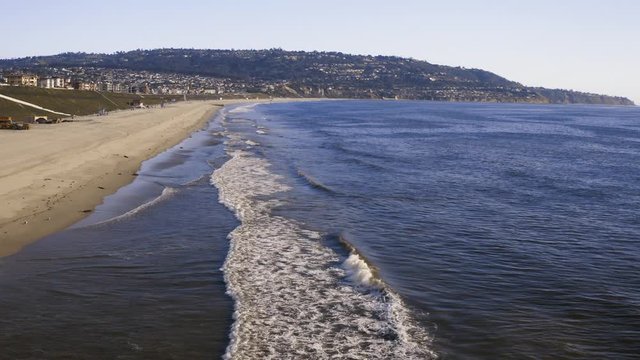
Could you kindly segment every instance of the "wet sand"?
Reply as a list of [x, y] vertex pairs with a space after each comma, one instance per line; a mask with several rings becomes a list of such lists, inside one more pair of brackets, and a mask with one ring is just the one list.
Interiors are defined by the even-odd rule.
[[193, 101], [172, 104], [161, 108], [117, 111], [105, 116], [93, 116], [77, 117], [73, 122], [51, 125], [34, 125], [30, 131], [0, 131], [0, 256], [6, 256], [16, 252], [25, 245], [44, 236], [63, 229], [90, 213], [103, 198], [134, 179], [142, 161], [152, 157], [177, 143], [202, 126], [220, 108], [220, 104], [209, 101]]

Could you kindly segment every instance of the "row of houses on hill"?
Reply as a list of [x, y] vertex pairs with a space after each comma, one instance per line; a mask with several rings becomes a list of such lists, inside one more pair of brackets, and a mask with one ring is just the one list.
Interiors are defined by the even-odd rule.
[[111, 92], [147, 93], [151, 92], [146, 84], [136, 85], [128, 85], [106, 81], [102, 82], [93, 82], [77, 80], [73, 80], [69, 77], [41, 77], [31, 74], [8, 74], [4, 76], [4, 85], [13, 86], [17, 86], [36, 87], [50, 89], [68, 89]]

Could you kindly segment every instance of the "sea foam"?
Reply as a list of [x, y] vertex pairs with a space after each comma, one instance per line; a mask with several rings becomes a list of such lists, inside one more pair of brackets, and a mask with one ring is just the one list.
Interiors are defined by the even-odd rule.
[[358, 254], [352, 253], [348, 257], [343, 264], [348, 277], [355, 284], [370, 287], [382, 288], [382, 282], [374, 276], [372, 269], [369, 266]]
[[427, 359], [436, 357], [430, 349], [431, 339], [425, 330], [416, 325], [403, 301], [374, 276], [374, 272], [358, 254], [353, 253], [346, 259], [320, 242], [323, 234], [305, 228], [303, 224], [290, 219], [272, 214], [272, 208], [282, 204], [276, 195], [290, 190], [283, 177], [272, 172], [266, 159], [243, 149], [241, 135], [230, 134], [228, 153], [232, 158], [212, 174], [211, 181], [219, 190], [219, 200], [236, 214], [241, 223], [229, 236], [230, 249], [223, 268], [227, 288], [235, 303], [234, 320], [225, 359], [259, 359], [307, 358], [322, 359], [342, 358], [361, 359]]

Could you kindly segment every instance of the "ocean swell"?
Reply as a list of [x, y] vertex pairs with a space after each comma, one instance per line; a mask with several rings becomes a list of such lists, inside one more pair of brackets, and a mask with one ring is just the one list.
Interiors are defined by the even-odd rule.
[[232, 158], [212, 174], [211, 181], [219, 190], [219, 200], [236, 214], [241, 223], [230, 235], [230, 250], [223, 268], [228, 291], [235, 301], [234, 321], [225, 359], [341, 358], [360, 359], [427, 359], [436, 357], [430, 349], [431, 338], [424, 330], [413, 322], [409, 311], [400, 298], [386, 287], [360, 255], [353, 251], [346, 259], [321, 243], [322, 234], [306, 229], [302, 224], [287, 218], [273, 215], [271, 210], [281, 203], [275, 195], [290, 189], [281, 176], [273, 173], [267, 160], [249, 151], [229, 148], [228, 153]]

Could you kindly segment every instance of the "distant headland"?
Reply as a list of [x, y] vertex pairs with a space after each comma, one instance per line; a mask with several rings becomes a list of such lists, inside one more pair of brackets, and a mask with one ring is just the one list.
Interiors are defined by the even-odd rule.
[[106, 54], [84, 53], [65, 53], [49, 56], [39, 56], [0, 60], [0, 85], [37, 86], [47, 88], [70, 88], [99, 91], [165, 95], [204, 94], [223, 97], [232, 96], [315, 97], [369, 99], [401, 99], [447, 101], [568, 104], [635, 105], [627, 98], [580, 92], [571, 90], [530, 87], [506, 79], [488, 71], [432, 64], [426, 61], [390, 56], [351, 55], [338, 52], [319, 52], [287, 51], [279, 49], [252, 50], [171, 49], [139, 50]]

